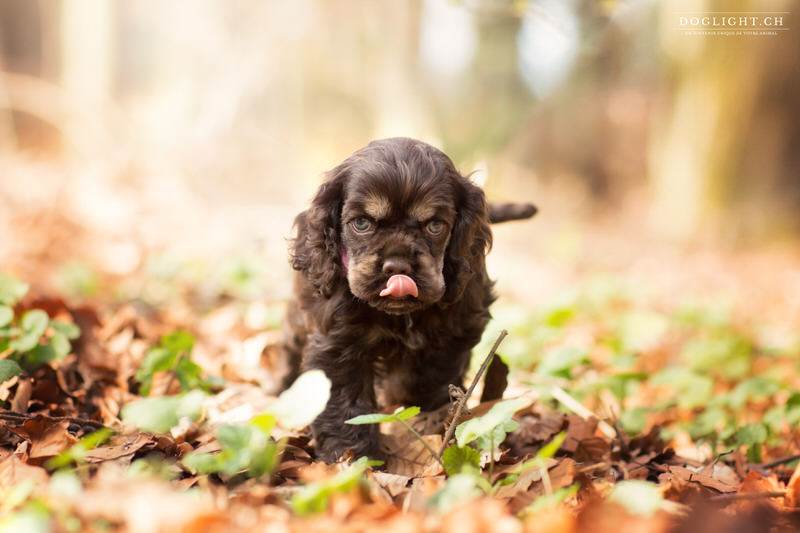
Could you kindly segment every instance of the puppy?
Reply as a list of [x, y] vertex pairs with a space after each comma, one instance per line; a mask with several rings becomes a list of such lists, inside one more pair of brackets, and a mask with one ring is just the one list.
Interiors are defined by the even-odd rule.
[[290, 247], [291, 264], [296, 271], [294, 293], [287, 315], [284, 346], [291, 368], [285, 387], [303, 370], [322, 369], [333, 384], [328, 405], [311, 425], [318, 457], [332, 463], [349, 450], [356, 456], [380, 457], [377, 425], [346, 425], [344, 421], [355, 416], [378, 411], [378, 406], [414, 405], [433, 411], [449, 401], [448, 385], [462, 386], [472, 347], [478, 342], [490, 317], [489, 306], [495, 299], [485, 265], [485, 256], [492, 244], [489, 222], [531, 217], [536, 209], [531, 205], [507, 204], [495, 207], [491, 214], [482, 190], [460, 174], [446, 154], [423, 142], [403, 137], [373, 141], [330, 171], [306, 211], [295, 219], [296, 235]]

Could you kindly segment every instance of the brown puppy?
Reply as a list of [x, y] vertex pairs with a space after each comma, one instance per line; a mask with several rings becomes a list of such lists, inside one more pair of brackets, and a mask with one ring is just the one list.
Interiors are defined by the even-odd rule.
[[500, 205], [490, 214], [483, 191], [459, 173], [447, 155], [425, 143], [404, 137], [371, 142], [330, 172], [307, 209], [295, 219], [297, 235], [291, 246], [291, 262], [295, 271], [295, 299], [290, 303], [286, 324], [285, 347], [292, 369], [285, 383], [289, 384], [302, 369], [322, 369], [332, 383], [331, 397], [324, 412], [311, 424], [320, 459], [331, 462], [350, 449], [355, 456], [379, 457], [377, 425], [355, 426], [343, 423], [351, 417], [376, 411], [379, 405], [416, 405], [430, 411], [448, 402], [450, 383], [461, 387], [472, 347], [478, 342], [489, 319], [489, 306], [494, 299], [484, 257], [491, 245], [490, 221], [526, 218], [536, 213], [533, 205]]

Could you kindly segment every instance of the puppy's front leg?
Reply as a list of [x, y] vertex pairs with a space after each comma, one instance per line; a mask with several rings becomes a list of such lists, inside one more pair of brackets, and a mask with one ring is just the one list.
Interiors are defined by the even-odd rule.
[[319, 334], [315, 334], [306, 347], [305, 362], [306, 369], [322, 369], [331, 382], [331, 396], [325, 409], [310, 426], [315, 439], [318, 457], [327, 462], [334, 462], [350, 449], [355, 457], [366, 456], [375, 459], [380, 458], [379, 445], [379, 429], [377, 425], [355, 425], [345, 424], [345, 420], [364, 414], [375, 412], [376, 408], [372, 365], [359, 356], [358, 351], [348, 347], [339, 350], [334, 343]]

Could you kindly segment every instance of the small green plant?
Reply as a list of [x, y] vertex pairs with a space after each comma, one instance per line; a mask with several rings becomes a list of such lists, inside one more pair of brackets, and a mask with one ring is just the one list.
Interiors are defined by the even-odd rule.
[[134, 377], [141, 383], [140, 392], [143, 396], [150, 395], [154, 375], [158, 372], [169, 372], [178, 381], [181, 391], [185, 392], [195, 389], [201, 389], [207, 392], [216, 384], [212, 378], [203, 378], [203, 369], [191, 359], [191, 353], [194, 347], [195, 339], [189, 332], [179, 330], [163, 336], [158, 345], [148, 351]]
[[227, 476], [234, 476], [241, 473], [250, 478], [260, 478], [271, 473], [276, 465], [286, 442], [286, 438], [275, 439], [270, 435], [276, 423], [285, 429], [296, 429], [309, 425], [325, 407], [330, 395], [330, 382], [321, 370], [314, 370], [302, 374], [290, 388], [283, 392], [276, 402], [265, 413], [255, 416], [248, 424], [219, 426], [215, 434], [222, 449], [218, 453], [188, 453], [181, 462], [190, 470], [202, 474], [221, 474]]
[[547, 460], [552, 458], [558, 450], [566, 437], [563, 432], [554, 437], [551, 441], [540, 449], [534, 457], [519, 465], [493, 484], [481, 474], [479, 467], [480, 452], [468, 445], [461, 447], [455, 445], [446, 449], [443, 458], [449, 478], [444, 488], [432, 497], [429, 505], [442, 513], [455, 505], [484, 494], [493, 494], [499, 487], [517, 482], [521, 475], [533, 469], [539, 469], [546, 493], [535, 500], [526, 512], [557, 504], [577, 492], [577, 485], [553, 490], [550, 483]]
[[455, 431], [456, 442], [459, 447], [463, 447], [474, 442], [477, 449], [487, 451], [491, 451], [505, 440], [507, 433], [516, 430], [520, 425], [511, 418], [515, 412], [529, 403], [523, 399], [512, 399], [496, 403], [484, 416], [470, 419], [460, 424]]
[[0, 383], [22, 373], [26, 369], [50, 362], [64, 359], [72, 349], [70, 341], [80, 336], [80, 330], [76, 325], [51, 319], [47, 313], [40, 309], [31, 309], [19, 315], [14, 311], [14, 307], [28, 292], [30, 286], [12, 276], [0, 274], [0, 358]]
[[380, 413], [360, 415], [345, 422], [353, 425], [393, 422], [400, 423], [424, 445], [434, 459], [440, 462], [448, 475], [453, 476], [464, 471], [479, 472], [481, 450], [491, 452], [505, 440], [507, 433], [519, 428], [519, 424], [512, 419], [513, 414], [528, 403], [523, 399], [511, 399], [496, 404], [485, 415], [471, 419], [460, 424], [455, 430], [456, 444], [445, 449], [440, 457], [423, 438], [407, 421], [420, 413], [420, 407], [399, 407], [393, 413], [385, 414]]
[[401, 424], [419, 440], [433, 457], [441, 463], [438, 455], [424, 439], [406, 420], [417, 416], [420, 412], [420, 408], [416, 406], [406, 408], [404, 407], [398, 407], [392, 414], [368, 414], [355, 417], [345, 421], [345, 423], [355, 425], [374, 424], [386, 422], [396, 422]]
[[85, 464], [85, 460], [87, 452], [99, 446], [108, 440], [113, 434], [113, 430], [106, 428], [102, 428], [81, 438], [78, 442], [68, 449], [47, 461], [44, 466], [50, 470], [55, 470], [67, 467], [74, 464], [81, 465]]
[[222, 449], [217, 453], [189, 453], [182, 461], [185, 466], [191, 470], [200, 474], [209, 474], [214, 473], [232, 476], [242, 472], [251, 478], [259, 478], [272, 472], [280, 455], [283, 445], [271, 437], [270, 432], [275, 422], [275, 418], [269, 415], [261, 415], [246, 425], [225, 425], [218, 428], [216, 432], [216, 438]]
[[181, 395], [145, 398], [126, 404], [121, 411], [121, 419], [145, 431], [153, 433], [163, 433], [178, 425], [183, 418], [192, 421], [200, 420], [203, 411], [202, 406], [208, 396], [203, 390], [194, 390]]
[[325, 511], [333, 494], [349, 492], [359, 486], [362, 481], [364, 473], [368, 467], [382, 464], [378, 461], [371, 461], [363, 457], [353, 463], [344, 470], [325, 480], [306, 485], [291, 498], [289, 502], [290, 506], [295, 513], [302, 516]]

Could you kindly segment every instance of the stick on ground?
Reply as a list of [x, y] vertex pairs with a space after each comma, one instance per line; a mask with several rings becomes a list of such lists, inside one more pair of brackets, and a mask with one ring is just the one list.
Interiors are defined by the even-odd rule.
[[19, 413], [6, 410], [0, 410], [0, 419], [18, 422], [22, 422], [33, 419], [37, 417], [41, 417], [50, 421], [67, 421], [82, 426], [87, 426], [99, 429], [106, 427], [104, 424], [93, 420], [76, 417], [52, 416], [45, 415], [41, 413], [30, 414], [26, 413]]
[[452, 438], [459, 419], [463, 411], [467, 401], [471, 395], [484, 372], [493, 358], [497, 349], [502, 341], [507, 335], [507, 331], [503, 329], [475, 376], [470, 386], [466, 392], [459, 400], [456, 405], [456, 409], [452, 419], [447, 428], [438, 456], [441, 457], [449, 442]]

